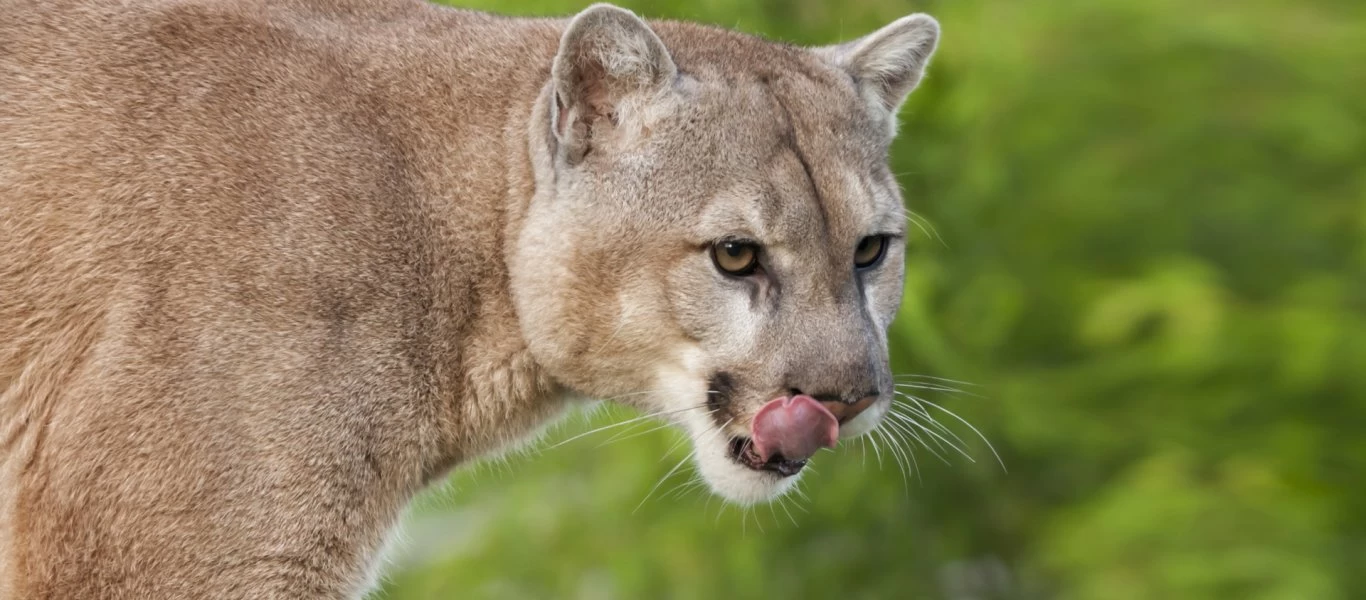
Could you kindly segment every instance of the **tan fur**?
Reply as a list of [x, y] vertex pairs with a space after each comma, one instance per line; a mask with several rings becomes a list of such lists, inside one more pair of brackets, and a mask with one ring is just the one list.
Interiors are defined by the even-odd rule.
[[[861, 235], [905, 232], [899, 194], [884, 162], [893, 111], [918, 80], [939, 32], [932, 20], [894, 24], [862, 47], [809, 51], [687, 23], [644, 23], [622, 10], [598, 6], [572, 21], [507, 19], [402, 0], [149, 0], [140, 2], [1, 0], [0, 21], [0, 598], [339, 598], [361, 594], [381, 543], [411, 496], [455, 465], [522, 439], [564, 407], [563, 397], [638, 394], [628, 403], [664, 413], [695, 435], [702, 469], [719, 493], [746, 503], [781, 493], [790, 483], [716, 462], [721, 442], [704, 439], [730, 419], [727, 434], [741, 435], [758, 404], [791, 387], [844, 397], [887, 388], [885, 331], [901, 295], [901, 243], [878, 274], [852, 275], [847, 260]], [[738, 226], [763, 239], [774, 273], [764, 282], [736, 283], [714, 272], [706, 248]], [[736, 378], [726, 404], [704, 412], [710, 377], [723, 370]], [[878, 412], [850, 434], [872, 428]]]

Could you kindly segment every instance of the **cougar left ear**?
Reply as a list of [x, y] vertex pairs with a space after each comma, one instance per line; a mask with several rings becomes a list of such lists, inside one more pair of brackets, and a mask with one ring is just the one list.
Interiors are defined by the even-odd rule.
[[917, 86], [932, 55], [936, 48], [940, 33], [939, 23], [933, 18], [924, 14], [915, 14], [902, 18], [865, 37], [843, 44], [820, 48], [816, 51], [847, 71], [859, 85], [861, 91], [878, 106], [895, 113], [907, 96]]
[[592, 150], [594, 133], [602, 127], [617, 125], [621, 119], [630, 118], [629, 110], [652, 99], [676, 77], [677, 68], [664, 44], [647, 24], [630, 11], [607, 4], [594, 4], [574, 17], [562, 37], [551, 71], [555, 97], [552, 113], [552, 128], [565, 158], [574, 165]]

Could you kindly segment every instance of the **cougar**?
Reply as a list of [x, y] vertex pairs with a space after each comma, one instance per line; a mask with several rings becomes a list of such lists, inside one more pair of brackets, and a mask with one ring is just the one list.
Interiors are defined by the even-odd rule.
[[373, 584], [379, 551], [412, 496], [463, 462], [525, 441], [581, 399], [614, 399], [679, 426], [693, 441], [696, 468], [715, 493], [738, 504], [767, 501], [789, 490], [814, 452], [876, 428], [894, 396], [886, 333], [901, 300], [907, 221], [898, 185], [886, 162], [899, 106], [920, 80], [940, 35], [936, 20], [917, 13], [840, 46], [805, 48], [693, 23], [644, 20], [621, 8], [599, 3], [568, 19], [513, 19], [404, 0], [2, 0], [0, 25], [0, 598], [357, 598]]

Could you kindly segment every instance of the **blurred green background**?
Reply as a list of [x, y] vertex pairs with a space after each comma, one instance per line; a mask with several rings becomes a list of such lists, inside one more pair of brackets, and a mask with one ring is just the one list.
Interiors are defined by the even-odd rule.
[[[883, 444], [880, 467], [873, 450], [854, 443], [818, 458], [802, 486], [806, 497], [742, 512], [688, 485], [694, 474], [682, 468], [642, 501], [685, 452], [674, 433], [643, 422], [546, 447], [629, 414], [620, 410], [571, 418], [531, 452], [464, 469], [415, 505], [377, 598], [579, 598], [1306, 599], [1366, 598], [1366, 2], [1111, 0], [820, 0], [774, 1], [677, 0], [621, 3], [648, 17], [697, 20], [806, 45], [851, 39], [910, 12], [927, 11], [941, 20], [945, 36], [925, 82], [906, 105], [892, 160], [910, 206], [934, 228], [910, 241], [906, 298], [892, 340], [895, 372], [953, 378], [968, 393], [918, 390], [976, 425], [1002, 455], [1005, 471], [970, 429], [938, 413], [967, 444], [968, 456], [917, 450], [919, 471], [906, 480]], [[584, 7], [583, 1], [461, 1], [461, 5], [513, 14], [565, 15]]]

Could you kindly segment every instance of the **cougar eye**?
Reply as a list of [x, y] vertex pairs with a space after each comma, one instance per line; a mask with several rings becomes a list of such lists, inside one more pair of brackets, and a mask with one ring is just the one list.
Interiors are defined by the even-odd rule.
[[858, 269], [866, 269], [875, 266], [884, 256], [887, 244], [887, 236], [883, 235], [866, 236], [861, 240], [856, 248], [855, 255], [855, 264]]
[[715, 266], [723, 273], [734, 276], [744, 276], [753, 273], [758, 265], [758, 246], [752, 243], [736, 241], [721, 241], [712, 246], [712, 256]]

